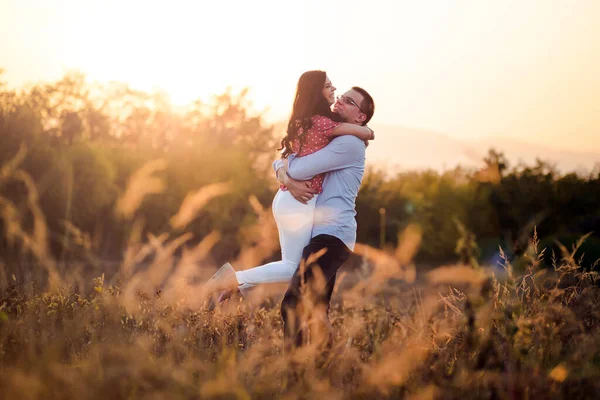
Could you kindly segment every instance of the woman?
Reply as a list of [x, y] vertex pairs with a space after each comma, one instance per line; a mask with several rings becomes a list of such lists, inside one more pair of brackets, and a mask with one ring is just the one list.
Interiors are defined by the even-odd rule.
[[[242, 291], [253, 286], [264, 283], [282, 283], [289, 282], [300, 262], [303, 249], [310, 242], [315, 207], [318, 195], [321, 191], [325, 174], [319, 174], [307, 182], [316, 194], [306, 205], [294, 199], [285, 186], [281, 185], [273, 201], [272, 208], [278, 229], [282, 256], [281, 260], [246, 270], [235, 272], [229, 263], [224, 264], [207, 283], [208, 293], [226, 290], [219, 298], [219, 302], [224, 301], [237, 289]], [[336, 115], [330, 110], [335, 100], [335, 88], [324, 71], [306, 71], [299, 79], [291, 116], [287, 128], [287, 134], [281, 142], [282, 159], [295, 152], [300, 157], [313, 153], [325, 147], [334, 137], [342, 135], [353, 135], [365, 141], [374, 139], [374, 132], [367, 127], [337, 121]], [[216, 303], [211, 302], [211, 309]]]

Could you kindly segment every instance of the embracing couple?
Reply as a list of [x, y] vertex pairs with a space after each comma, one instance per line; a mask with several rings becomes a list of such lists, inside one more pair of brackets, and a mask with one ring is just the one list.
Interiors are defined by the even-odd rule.
[[366, 125], [374, 114], [374, 100], [363, 88], [354, 87], [336, 99], [334, 87], [324, 71], [307, 71], [300, 77], [286, 134], [281, 143], [282, 157], [272, 164], [281, 186], [273, 201], [272, 208], [279, 233], [283, 260], [236, 272], [228, 262], [207, 282], [208, 293], [222, 292], [218, 301], [223, 302], [236, 290], [243, 292], [256, 285], [267, 283], [290, 283], [281, 305], [286, 346], [298, 347], [308, 342], [308, 326], [314, 329], [324, 328], [329, 345], [332, 339], [327, 316], [336, 278], [336, 272], [349, 257], [356, 240], [355, 202], [364, 173], [365, 163], [365, 150], [369, 140], [374, 139], [374, 132]]

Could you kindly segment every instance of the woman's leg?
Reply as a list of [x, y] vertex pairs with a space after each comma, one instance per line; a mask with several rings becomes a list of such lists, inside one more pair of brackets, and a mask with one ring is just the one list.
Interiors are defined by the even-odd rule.
[[236, 277], [243, 291], [257, 285], [267, 283], [288, 283], [299, 265], [304, 247], [309, 243], [312, 231], [315, 206], [317, 196], [313, 197], [308, 204], [303, 204], [294, 199], [288, 191], [279, 190], [274, 199], [272, 208], [278, 228], [282, 256], [282, 260], [245, 270], [236, 272]]

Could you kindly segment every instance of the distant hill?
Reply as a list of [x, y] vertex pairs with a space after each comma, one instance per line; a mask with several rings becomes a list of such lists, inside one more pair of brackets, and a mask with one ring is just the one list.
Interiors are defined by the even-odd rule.
[[487, 137], [474, 140], [462, 141], [440, 133], [401, 126], [394, 126], [373, 124], [372, 128], [376, 131], [376, 139], [369, 147], [367, 151], [367, 162], [372, 165], [383, 165], [393, 169], [424, 169], [428, 168], [438, 170], [451, 169], [458, 165], [466, 167], [476, 167], [481, 166], [483, 158], [491, 147], [504, 152], [509, 161], [513, 165], [520, 161], [531, 164], [538, 158], [555, 164], [561, 172], [582, 171], [590, 171], [600, 160], [600, 153], [568, 151], [511, 139]]

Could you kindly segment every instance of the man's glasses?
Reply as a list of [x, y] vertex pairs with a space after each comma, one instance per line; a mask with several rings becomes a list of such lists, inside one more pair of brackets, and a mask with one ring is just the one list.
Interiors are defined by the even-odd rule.
[[348, 105], [353, 105], [357, 107], [363, 114], [365, 114], [364, 112], [358, 104], [351, 98], [347, 96], [342, 96], [337, 96], [337, 100], [342, 102]]

